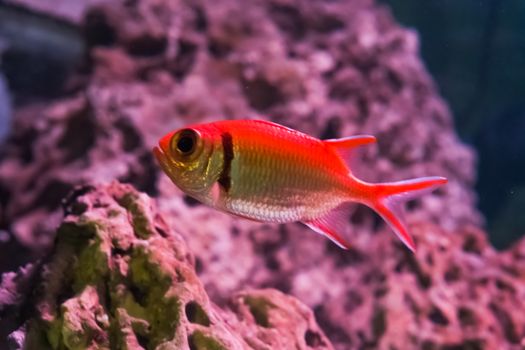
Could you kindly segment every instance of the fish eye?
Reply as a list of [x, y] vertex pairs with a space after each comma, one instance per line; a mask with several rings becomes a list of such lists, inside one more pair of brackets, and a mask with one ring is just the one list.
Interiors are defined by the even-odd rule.
[[193, 130], [189, 129], [185, 129], [180, 132], [175, 145], [176, 150], [182, 155], [186, 156], [190, 155], [194, 152], [196, 147], [198, 134]]

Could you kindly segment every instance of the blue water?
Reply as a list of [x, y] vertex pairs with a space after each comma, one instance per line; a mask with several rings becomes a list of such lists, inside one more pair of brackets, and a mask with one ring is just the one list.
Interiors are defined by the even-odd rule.
[[4, 140], [8, 133], [11, 119], [11, 100], [8, 92], [8, 88], [5, 80], [0, 73], [0, 143]]
[[525, 1], [481, 0], [474, 1], [438, 0], [382, 0], [392, 8], [395, 18], [406, 26], [416, 29], [419, 33], [421, 53], [426, 64], [437, 83], [441, 93], [452, 108], [458, 133], [464, 141], [474, 146], [479, 153], [477, 190], [479, 197], [479, 207], [487, 219], [487, 227], [492, 242], [498, 247], [506, 247], [525, 233], [525, 155]]

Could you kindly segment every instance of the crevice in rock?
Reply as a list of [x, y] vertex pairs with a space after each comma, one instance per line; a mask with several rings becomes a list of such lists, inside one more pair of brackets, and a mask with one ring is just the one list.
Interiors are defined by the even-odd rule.
[[210, 326], [210, 320], [208, 316], [202, 307], [198, 303], [194, 301], [190, 301], [190, 302], [186, 304], [185, 309], [186, 318], [187, 318], [189, 322], [202, 325], [208, 327]]

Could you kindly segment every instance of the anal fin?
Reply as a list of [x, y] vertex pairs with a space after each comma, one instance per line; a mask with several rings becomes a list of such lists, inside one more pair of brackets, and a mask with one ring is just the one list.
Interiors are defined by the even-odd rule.
[[322, 216], [309, 221], [303, 221], [303, 223], [316, 232], [325, 236], [331, 240], [340, 247], [344, 249], [349, 249], [351, 244], [345, 239], [344, 234], [349, 225], [350, 209], [350, 204], [344, 203]]

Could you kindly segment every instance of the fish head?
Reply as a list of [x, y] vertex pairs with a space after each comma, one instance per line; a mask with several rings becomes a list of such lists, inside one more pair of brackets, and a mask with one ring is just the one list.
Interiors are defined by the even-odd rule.
[[153, 152], [162, 169], [168, 176], [176, 186], [189, 195], [203, 202], [208, 202], [212, 186], [219, 176], [221, 159], [219, 153], [214, 151], [220, 144], [220, 137], [214, 129], [205, 125], [201, 126], [188, 127], [173, 131], [167, 134], [160, 139], [158, 146], [154, 147]]

